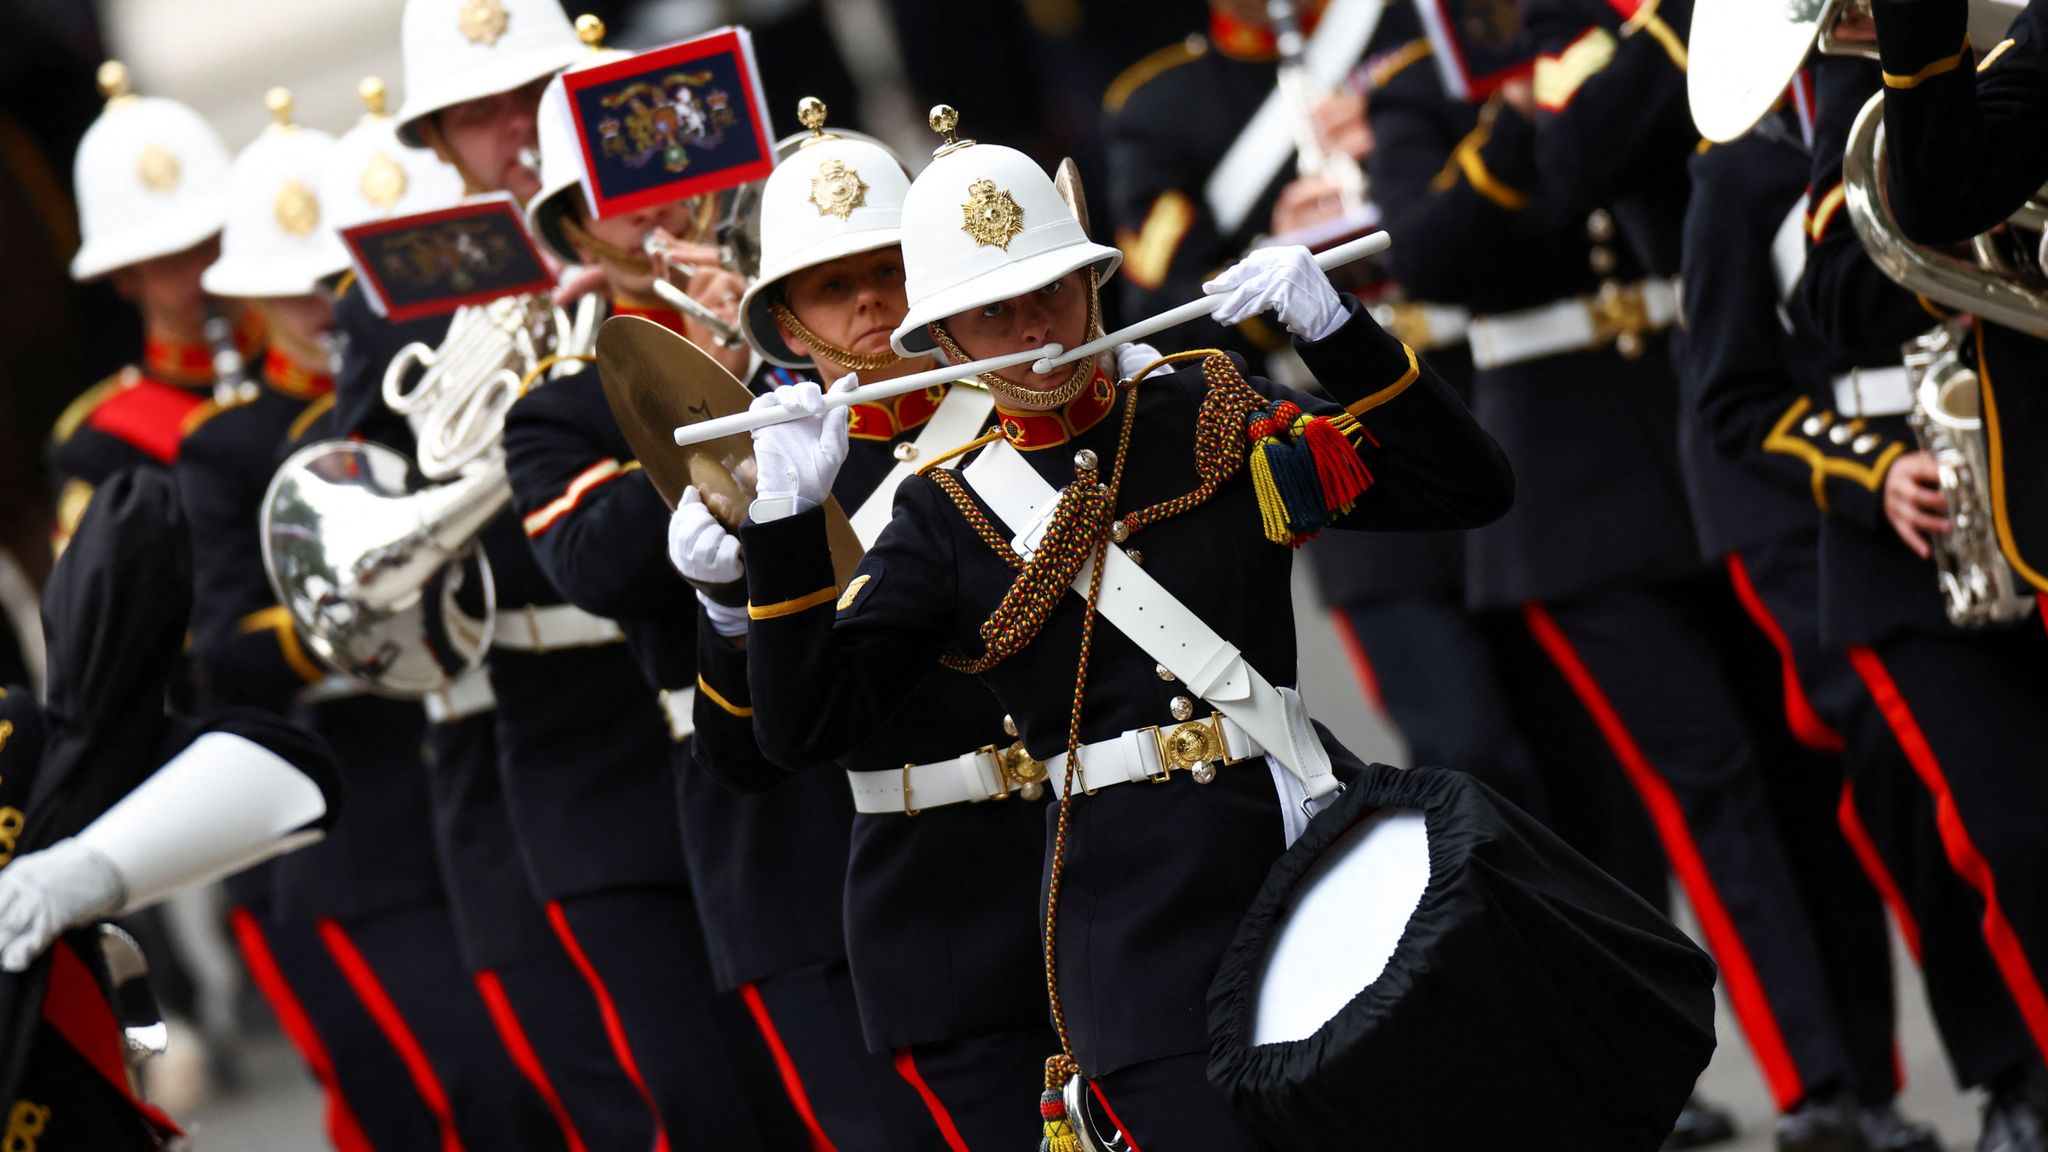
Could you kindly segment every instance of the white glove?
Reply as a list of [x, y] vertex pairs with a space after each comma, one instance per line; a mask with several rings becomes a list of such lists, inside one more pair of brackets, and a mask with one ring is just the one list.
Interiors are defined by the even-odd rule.
[[734, 638], [745, 635], [748, 630], [749, 616], [745, 605], [731, 605], [719, 603], [700, 589], [696, 594], [708, 620], [719, 636], [727, 638]]
[[[848, 410], [844, 407], [826, 409], [822, 392], [814, 381], [782, 386], [752, 401], [750, 410], [785, 409], [804, 414], [799, 418], [755, 429], [752, 434], [757, 473], [756, 503], [775, 502], [791, 512], [824, 503], [848, 451]], [[858, 381], [852, 373], [833, 384], [833, 392], [849, 391]]]
[[1115, 352], [1117, 375], [1119, 379], [1128, 379], [1138, 372], [1159, 359], [1161, 354], [1154, 346], [1140, 342], [1119, 345]]
[[102, 854], [72, 838], [65, 838], [42, 850], [24, 855], [0, 870], [0, 967], [9, 972], [23, 972], [65, 930], [113, 916], [127, 900], [123, 883], [113, 864]]
[[744, 577], [745, 566], [740, 554], [740, 540], [716, 520], [705, 505], [698, 490], [693, 485], [687, 487], [671, 518], [668, 530], [668, 553], [673, 565], [682, 576], [694, 584], [713, 586], [733, 584]]
[[1229, 327], [1266, 311], [1274, 311], [1290, 332], [1312, 342], [1328, 338], [1348, 320], [1342, 300], [1305, 246], [1258, 248], [1202, 286], [1205, 295], [1224, 295], [1224, 300], [1211, 315], [1219, 323]]

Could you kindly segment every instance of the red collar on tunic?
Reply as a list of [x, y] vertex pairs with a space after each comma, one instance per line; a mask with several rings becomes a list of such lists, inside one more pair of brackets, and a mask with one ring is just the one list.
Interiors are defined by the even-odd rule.
[[616, 316], [635, 316], [657, 323], [680, 336], [686, 336], [683, 316], [677, 310], [661, 307], [649, 308], [632, 305], [614, 300], [611, 304], [612, 314]]
[[309, 369], [292, 360], [278, 348], [272, 347], [266, 355], [262, 367], [262, 377], [270, 387], [289, 396], [305, 399], [318, 397], [332, 390], [334, 382], [331, 374]]
[[999, 426], [1010, 443], [1021, 450], [1028, 451], [1054, 447], [1069, 442], [1095, 427], [1114, 410], [1116, 395], [1114, 381], [1098, 366], [1089, 385], [1061, 409], [1049, 411], [1014, 411], [1005, 407], [999, 397], [997, 404]]
[[854, 439], [880, 441], [891, 440], [928, 422], [945, 396], [949, 385], [939, 384], [921, 391], [882, 401], [852, 404], [849, 410], [849, 436]]
[[[1236, 59], [1259, 62], [1274, 60], [1277, 56], [1276, 37], [1270, 26], [1248, 24], [1213, 9], [1210, 15], [1209, 36], [1212, 44], [1223, 54]], [[1312, 34], [1321, 16], [1323, 5], [1319, 3], [1304, 4], [1299, 18], [1304, 37]]]

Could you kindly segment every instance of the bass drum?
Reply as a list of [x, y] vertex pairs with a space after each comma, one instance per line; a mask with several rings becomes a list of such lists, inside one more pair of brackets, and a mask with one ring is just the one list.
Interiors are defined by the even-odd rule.
[[1506, 800], [1463, 773], [1371, 765], [1277, 862], [1224, 958], [1210, 992], [1210, 1078], [1263, 1141], [1276, 1149], [1480, 1149], [1528, 1145], [1577, 1150], [1658, 1149], [1714, 1050], [1714, 968], [1709, 958], [1664, 917]]

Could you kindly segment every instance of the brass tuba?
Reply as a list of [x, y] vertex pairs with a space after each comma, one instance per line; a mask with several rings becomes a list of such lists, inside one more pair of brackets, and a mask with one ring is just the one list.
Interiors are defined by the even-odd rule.
[[[542, 295], [506, 297], [457, 311], [439, 348], [410, 344], [395, 356], [382, 382], [385, 402], [408, 421], [419, 444], [416, 462], [382, 445], [330, 440], [294, 452], [273, 478], [260, 513], [264, 563], [274, 590], [318, 660], [334, 671], [384, 694], [413, 698], [439, 690], [479, 664], [490, 642], [495, 602], [489, 567], [475, 540], [511, 499], [501, 443], [505, 414], [523, 391], [550, 371], [581, 367], [594, 343], [598, 302], [594, 295], [580, 300], [574, 320]], [[414, 490], [413, 467], [432, 485]], [[405, 384], [416, 369], [425, 369], [409, 389]]]
[[[2022, 620], [2035, 606], [2001, 552], [1993, 523], [1989, 460], [1982, 425], [1978, 375], [1962, 361], [1964, 325], [1951, 320], [1905, 345], [1905, 365], [1916, 401], [1909, 419], [1921, 448], [1935, 457], [1954, 530], [1930, 540], [1949, 620], [1961, 628]], [[2023, 207], [2002, 233], [1986, 233], [1972, 240], [1970, 259], [1918, 245], [1905, 237], [1890, 207], [1884, 182], [1883, 94], [1879, 92], [1861, 110], [1847, 144], [1843, 169], [1845, 204], [1852, 224], [1877, 267], [1900, 285], [1931, 300], [1990, 322], [2048, 339], [2047, 233], [2026, 244], [2014, 244], [2017, 235], [2042, 232], [2048, 213], [2038, 200]]]

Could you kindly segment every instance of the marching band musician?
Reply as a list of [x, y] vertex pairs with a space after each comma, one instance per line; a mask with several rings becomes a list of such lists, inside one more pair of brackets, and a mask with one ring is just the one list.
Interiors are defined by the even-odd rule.
[[[996, 396], [999, 432], [974, 442], [996, 476], [930, 468], [897, 490], [894, 516], [843, 591], [834, 584], [820, 510], [846, 439], [845, 415], [825, 408], [817, 388], [785, 387], [755, 403], [799, 410], [804, 418], [755, 430], [759, 493], [740, 535], [748, 563], [748, 681], [762, 750], [781, 764], [841, 756], [866, 735], [866, 722], [911, 697], [935, 659], [982, 677], [1065, 799], [1048, 811], [1047, 980], [1063, 1053], [1048, 1065], [1046, 1088], [1083, 1073], [1131, 1143], [1156, 1151], [1253, 1147], [1253, 1139], [1205, 1078], [1207, 984], [1241, 912], [1313, 802], [1336, 787], [1331, 761], [1357, 763], [1309, 723], [1296, 696], [1259, 675], [1291, 682], [1295, 655], [1286, 548], [1328, 521], [1352, 528], [1413, 529], [1467, 527], [1499, 516], [1513, 497], [1508, 463], [1439, 378], [1330, 285], [1302, 248], [1258, 252], [1211, 283], [1223, 325], [1274, 310], [1335, 404], [1244, 375], [1240, 361], [1220, 355], [1121, 389], [1094, 358], [1037, 377], [1026, 366], [980, 377]], [[891, 342], [905, 356], [942, 348], [955, 360], [1086, 341], [1099, 321], [1098, 288], [1122, 257], [1087, 240], [1044, 172], [1015, 150], [950, 139], [906, 194], [902, 228], [908, 309]], [[1187, 604], [1192, 630], [1215, 629], [1245, 657], [1192, 671], [1169, 640], [1103, 625], [1064, 591], [1091, 553], [1150, 577], [1142, 604]], [[1230, 712], [1254, 718], [1273, 742], [1269, 764]], [[1103, 591], [1105, 612], [1125, 613], [1125, 593]]]
[[[882, 1118], [888, 1105], [917, 1106], [888, 1067], [865, 1059], [845, 970], [846, 947], [840, 908], [845, 889], [843, 861], [852, 814], [841, 783], [821, 775], [752, 796], [733, 792], [704, 764], [705, 727], [735, 720], [713, 701], [745, 701], [744, 693], [704, 665], [700, 613], [659, 539], [670, 512], [644, 472], [625, 468], [634, 459], [594, 368], [529, 392], [507, 415], [506, 447], [516, 497], [534, 555], [570, 601], [618, 619], [645, 689], [666, 711], [676, 815], [709, 954], [710, 980], [722, 996], [744, 1003], [761, 1037], [753, 1047], [778, 1052], [788, 1099], [781, 1113], [808, 1130], [781, 1138], [858, 1148], [890, 1146]], [[699, 201], [681, 200], [597, 220], [584, 201], [568, 96], [555, 86], [543, 101], [543, 193], [528, 208], [534, 231], [562, 256], [603, 270], [612, 315], [651, 319], [706, 349], [736, 375], [746, 375], [750, 353], [742, 342], [727, 349], [703, 323], [662, 303], [651, 287], [666, 263], [691, 263], [688, 292], [729, 323], [737, 321], [745, 281], [719, 266], [719, 252], [698, 236]], [[666, 239], [659, 264], [642, 247], [650, 234]]]
[[[74, 183], [84, 241], [70, 267], [75, 280], [110, 277], [117, 291], [143, 314], [144, 363], [130, 366], [80, 395], [56, 421], [48, 455], [59, 486], [55, 544], [60, 550], [98, 483], [122, 467], [170, 467], [176, 459], [185, 421], [212, 395], [216, 378], [214, 357], [204, 334], [210, 306], [199, 277], [216, 256], [229, 172], [229, 153], [211, 126], [185, 105], [163, 98], [134, 95], [124, 65], [110, 60], [101, 66], [99, 80], [108, 105], [79, 143]], [[243, 354], [251, 353], [259, 331], [246, 321], [237, 333]]]
[[[826, 972], [827, 983], [855, 1001], [869, 1052], [859, 1071], [881, 1079], [876, 1119], [891, 1132], [874, 1146], [946, 1148], [954, 1131], [968, 1148], [1020, 1143], [1030, 1134], [1011, 1088], [1032, 1078], [1056, 1042], [1046, 1027], [1033, 925], [1043, 844], [1043, 771], [1015, 741], [986, 690], [958, 673], [935, 669], [892, 715], [870, 719], [871, 735], [839, 760], [800, 774], [764, 759], [752, 727], [743, 594], [745, 556], [692, 490], [671, 521], [671, 559], [700, 590], [696, 757], [707, 772], [752, 791], [821, 793], [820, 818], [847, 821], [846, 782], [853, 788], [852, 844], [844, 881], [846, 960]], [[887, 340], [906, 312], [898, 219], [910, 179], [895, 155], [878, 145], [828, 133], [823, 104], [807, 100], [799, 113], [812, 134], [772, 173], [763, 190], [763, 271], [743, 300], [741, 323], [751, 345], [770, 363], [834, 380], [852, 371], [875, 383], [932, 367], [930, 356], [898, 357]], [[851, 409], [845, 457], [832, 489], [864, 538], [886, 525], [893, 494], [919, 460], [985, 431], [994, 404], [978, 387], [945, 386]], [[971, 872], [983, 880], [965, 887], [957, 879]]]
[[[659, 1146], [699, 1138], [737, 1149], [772, 1147], [795, 1122], [769, 1059], [747, 1028], [739, 1004], [714, 992], [698, 911], [685, 866], [673, 785], [666, 767], [674, 717], [643, 689], [618, 623], [577, 606], [552, 580], [531, 532], [534, 516], [508, 509], [480, 537], [493, 571], [497, 613], [488, 666], [503, 794], [529, 881], [560, 944], [579, 972], [605, 1023], [609, 1060], [640, 1097], [640, 1108], [577, 1120], [597, 1132], [616, 1124], [646, 1123]], [[550, 73], [568, 63], [597, 64], [618, 56], [599, 49], [603, 27], [591, 20], [574, 29], [552, 0], [510, 4], [498, 49], [492, 49], [468, 15], [477, 6], [411, 0], [405, 16], [409, 99], [399, 115], [399, 136], [430, 140], [476, 190], [502, 190], [530, 199], [543, 190], [519, 152], [540, 146], [541, 98]], [[569, 492], [559, 488], [547, 498], [572, 508], [596, 478]], [[559, 383], [536, 377], [534, 395]], [[577, 46], [566, 61], [559, 50], [564, 41]]]
[[1787, 332], [1779, 319], [1788, 281], [1774, 266], [1773, 244], [1789, 211], [1796, 213], [1811, 165], [1807, 151], [1812, 118], [1788, 107], [1772, 113], [1744, 138], [1704, 150], [1690, 161], [1693, 189], [1685, 224], [1683, 271], [1687, 345], [1681, 383], [1690, 414], [1716, 442], [1717, 454], [1687, 459], [1709, 556], [1717, 546], [1747, 608], [1779, 649], [1788, 731], [1808, 748], [1840, 757], [1814, 758], [1772, 775], [1768, 783], [1778, 811], [1811, 813], [1815, 826], [1835, 811], [1843, 834], [1786, 837], [1785, 850], [1808, 895], [1804, 904], [1830, 978], [1808, 1010], [1833, 1017], [1845, 1057], [1841, 1098], [1809, 1110], [1807, 1120], [1845, 1131], [1851, 1110], [1863, 1143], [1873, 1150], [1936, 1152], [1933, 1133], [1902, 1120], [1895, 1110], [1892, 978], [1881, 904], [1860, 892], [1851, 844], [1861, 850], [1876, 893], [1894, 891], [1889, 875], [1869, 856], [1870, 830], [1861, 823], [1857, 800], [1907, 768], [1891, 740], [1853, 722], [1863, 688], [1840, 648], [1823, 640], [1821, 542], [1808, 479], [1769, 430], [1788, 403], [1826, 376], [1809, 340]]
[[[1976, 60], [1966, 32], [1969, 5], [1961, 0], [1891, 0], [1873, 4], [1885, 88], [1884, 119], [1889, 141], [1886, 164], [1900, 225], [1908, 237], [1924, 243], [1963, 242], [2002, 223], [2042, 188], [2044, 169], [2034, 146], [2048, 124], [2042, 109], [2048, 70], [2042, 39], [2048, 8], [2030, 1], [2000, 43]], [[2048, 417], [2048, 401], [2029, 385], [2000, 388], [2004, 381], [2032, 381], [2048, 368], [2048, 340], [1995, 324], [1976, 326], [1978, 369], [1992, 477], [1992, 511], [1999, 543], [2015, 573], [2041, 596], [2048, 598], [2048, 464], [2037, 453], [2016, 448], [2037, 441]]]
[[[1878, 909], [1836, 837], [1826, 796], [1782, 796], [1767, 784], [1775, 772], [1821, 771], [1787, 729], [1777, 656], [1741, 606], [1739, 567], [1719, 579], [1700, 562], [1702, 542], [1718, 557], [1753, 542], [1762, 514], [1728, 504], [1721, 461], [1701, 469], [1672, 369], [1680, 240], [1688, 187], [1685, 159], [1697, 138], [1684, 114], [1684, 76], [1671, 55], [1690, 8], [1646, 5], [1627, 23], [1608, 6], [1545, 1], [1523, 13], [1539, 56], [1533, 81], [1511, 82], [1481, 110], [1471, 132], [1414, 158], [1410, 184], [1433, 181], [1423, 205], [1388, 203], [1392, 227], [1433, 241], [1395, 249], [1394, 274], [1440, 296], [1458, 290], [1428, 286], [1490, 267], [1504, 243], [1558, 244], [1555, 257], [1506, 261], [1512, 272], [1473, 281], [1464, 291], [1512, 296], [1474, 306], [1475, 408], [1529, 477], [1527, 501], [1473, 541], [1475, 591], [1519, 603], [1533, 635], [1596, 722], [1653, 820], [1672, 866], [1695, 908], [1780, 1115], [1776, 1135], [1780, 1148], [1823, 1148], [1856, 1136], [1858, 1119], [1840, 1097], [1852, 1087], [1869, 1035], [1888, 1045], [1888, 1000], [1875, 1024], [1822, 1010], [1838, 977], [1884, 965], [1884, 938], [1873, 931]], [[1795, 868], [1786, 846], [1820, 842], [1829, 868]], [[1868, 914], [1842, 925], [1809, 912], [1859, 900]], [[1515, 282], [1556, 276], [1544, 289]]]
[[[328, 134], [292, 122], [290, 93], [276, 88], [266, 98], [275, 121], [235, 160], [221, 257], [205, 271], [208, 291], [247, 302], [273, 329], [255, 398], [208, 408], [187, 436], [176, 472], [195, 540], [194, 652], [203, 703], [210, 707], [253, 705], [286, 715], [298, 704], [306, 723], [334, 746], [351, 804], [325, 843], [278, 863], [268, 915], [238, 917], [236, 936], [250, 948], [289, 949], [311, 934], [376, 1030], [366, 1037], [349, 1017], [330, 1022], [320, 994], [304, 997], [348, 1109], [374, 1140], [467, 1138], [509, 1148], [535, 1147], [521, 1133], [546, 1114], [494, 1037], [462, 967], [433, 851], [420, 751], [423, 724], [418, 709], [328, 677], [303, 648], [287, 611], [277, 603], [263, 566], [259, 511], [274, 468], [298, 430], [317, 417], [332, 388], [330, 338], [333, 308], [322, 281], [340, 274], [348, 262], [317, 197], [335, 142]], [[399, 1089], [351, 1090], [351, 1075], [391, 1072], [397, 1064]], [[302, 1050], [317, 1070], [325, 1060]]]
[[8, 827], [0, 879], [0, 1012], [8, 1042], [0, 1061], [5, 1143], [50, 1152], [136, 1152], [185, 1146], [176, 1124], [140, 1095], [123, 1029], [135, 990], [114, 973], [110, 954], [135, 947], [103, 920], [137, 910], [315, 839], [340, 808], [331, 755], [319, 740], [276, 715], [252, 708], [216, 709], [203, 718], [164, 711], [168, 684], [179, 661], [192, 598], [191, 548], [174, 483], [161, 469], [137, 467], [106, 476], [53, 575], [42, 604], [51, 660], [46, 699], [17, 684], [0, 689], [0, 806]]
[[[1834, 379], [1754, 417], [1749, 435], [1821, 509], [1822, 627], [1829, 644], [1841, 649], [1866, 688], [1846, 736], [1894, 744], [1905, 762], [1856, 783], [1855, 804], [1896, 894], [1899, 921], [1915, 924], [1929, 1000], [1959, 1083], [1987, 1090], [1979, 1149], [2048, 1149], [2048, 1013], [2043, 1012], [2040, 854], [2033, 838], [2021, 832], [2042, 806], [2037, 774], [2023, 770], [2012, 754], [2048, 738], [2048, 711], [2039, 688], [2044, 641], [2038, 619], [1975, 631], [1959, 630], [1943, 613], [1928, 542], [1950, 526], [1933, 459], [1915, 448], [1904, 416], [1915, 404], [1900, 368], [1900, 347], [1936, 322], [1931, 302], [1894, 284], [1873, 264], [1843, 208], [1843, 148], [1860, 108], [1880, 90], [1889, 104], [1898, 92], [1866, 61], [1823, 59], [1817, 64], [1817, 115], [1804, 264], [1794, 310]], [[1986, 343], [2014, 337], [1978, 320]]]

